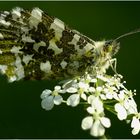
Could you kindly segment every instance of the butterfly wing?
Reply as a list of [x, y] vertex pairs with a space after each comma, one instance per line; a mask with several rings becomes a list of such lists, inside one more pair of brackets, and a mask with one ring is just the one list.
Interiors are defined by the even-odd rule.
[[83, 56], [85, 53], [87, 48], [89, 49], [93, 48], [94, 42], [88, 38], [76, 31], [71, 29], [67, 26], [60, 20], [56, 18], [49, 16], [38, 8], [35, 8], [31, 10], [24, 10], [21, 8], [16, 8], [9, 12], [5, 11], [0, 13], [0, 69], [2, 73], [7, 75], [10, 82], [22, 79], [58, 79], [63, 77], [67, 77], [76, 75], [86, 69], [87, 65], [84, 57]]

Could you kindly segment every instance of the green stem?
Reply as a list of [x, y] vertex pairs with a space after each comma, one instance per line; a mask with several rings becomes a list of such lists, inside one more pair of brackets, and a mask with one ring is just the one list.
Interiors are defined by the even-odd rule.
[[114, 111], [114, 107], [113, 107], [109, 105], [104, 105], [105, 109], [106, 109], [115, 115], [116, 115], [118, 114]]
[[117, 101], [115, 100], [111, 100], [105, 101], [105, 100], [102, 102], [106, 104], [111, 103], [115, 103]]

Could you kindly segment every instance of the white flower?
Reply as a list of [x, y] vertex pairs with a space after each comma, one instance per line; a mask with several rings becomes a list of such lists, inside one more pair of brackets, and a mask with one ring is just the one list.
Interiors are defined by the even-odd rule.
[[137, 106], [134, 100], [131, 95], [127, 92], [130, 92], [128, 91], [125, 89], [126, 90], [122, 90], [121, 89], [120, 94], [119, 94], [114, 98], [118, 101], [120, 102], [116, 104], [115, 105], [115, 110], [117, 113], [118, 118], [121, 120], [123, 120], [127, 118], [127, 115], [131, 114], [135, 114], [137, 111]]
[[88, 83], [80, 82], [79, 81], [78, 86], [80, 90], [80, 92], [84, 93], [82, 92], [88, 92], [89, 86], [89, 84]]
[[97, 119], [95, 119], [93, 115], [93, 117], [91, 116], [87, 116], [89, 117], [85, 117], [82, 121], [81, 126], [83, 130], [85, 130], [90, 129], [90, 133], [91, 135], [96, 137], [103, 136], [105, 132], [105, 128], [109, 128], [111, 125], [111, 123], [109, 119], [105, 117], [100, 117]]
[[137, 109], [137, 105], [132, 97], [127, 99], [124, 101], [124, 106], [127, 110], [127, 113], [130, 114], [134, 114], [138, 112]]
[[67, 105], [74, 107], [78, 105], [80, 102], [80, 98], [82, 98], [84, 100], [88, 99], [87, 98], [86, 94], [84, 93], [88, 92], [89, 88], [89, 84], [82, 82], [80, 82], [76, 84], [71, 87], [69, 87], [66, 91], [69, 93], [76, 93], [71, 95], [70, 95], [67, 100]]
[[109, 78], [104, 76], [104, 75], [99, 74], [98, 76], [97, 74], [97, 78], [105, 82], [110, 82]]
[[96, 97], [92, 95], [91, 94], [88, 98], [88, 103], [92, 105], [88, 107], [87, 110], [88, 113], [94, 115], [94, 117], [98, 116], [96, 117], [100, 116], [98, 114], [102, 113], [104, 110], [102, 101], [98, 98], [100, 97]]
[[60, 86], [56, 86], [54, 91], [52, 91], [47, 89], [42, 92], [41, 96], [42, 100], [41, 104], [42, 108], [44, 108], [46, 110], [50, 110], [54, 107], [54, 103], [56, 105], [60, 105], [61, 104], [63, 100], [62, 96], [61, 96], [57, 93], [60, 91], [61, 93], [61, 87]]
[[99, 96], [103, 90], [103, 87], [99, 86], [95, 87], [97, 88], [91, 87], [89, 87], [88, 91], [96, 96]]
[[84, 129], [85, 130], [90, 129], [90, 133], [91, 135], [96, 137], [101, 136], [103, 136], [105, 132], [105, 128], [109, 128], [111, 125], [111, 123], [109, 119], [105, 117], [104, 116], [104, 112], [103, 103], [99, 97], [95, 97], [94, 95], [90, 95], [88, 98], [88, 103], [92, 105], [87, 108], [87, 112], [93, 116], [89, 116], [83, 119], [82, 122], [81, 126], [83, 130]]
[[86, 73], [86, 75], [83, 80], [82, 78], [80, 81], [84, 81], [84, 82], [88, 83], [92, 82], [90, 83], [96, 83], [97, 81], [97, 79], [91, 75]]
[[116, 86], [118, 88], [116, 89], [124, 88], [124, 86], [121, 82], [121, 80], [122, 76], [120, 75], [116, 75], [112, 77], [111, 77], [109, 82], [107, 83], [111, 86]]
[[[140, 119], [139, 121], [140, 118], [139, 118], [135, 116], [134, 116], [131, 123], [131, 128], [133, 128], [132, 133], [134, 135], [138, 134], [140, 130]], [[139, 113], [139, 115], [140, 115], [140, 114]]]
[[[138, 134], [140, 130], [140, 114], [137, 110], [137, 106], [133, 98], [135, 91], [134, 92], [127, 90], [123, 84], [125, 82], [121, 82], [122, 76], [120, 75], [109, 76], [101, 70], [103, 69], [95, 66], [93, 69], [92, 73], [90, 73], [86, 72], [83, 76], [77, 76], [76, 78], [69, 80], [64, 81], [61, 83], [62, 87], [62, 88], [59, 86], [55, 86], [54, 91], [49, 90], [47, 89], [42, 92], [41, 96], [42, 100], [41, 104], [43, 108], [47, 110], [51, 110], [54, 106], [54, 105], [58, 105], [62, 103], [62, 101], [66, 103], [68, 105], [74, 107], [81, 103], [80, 101], [82, 98], [82, 104], [90, 105], [86, 109], [89, 114], [89, 116], [85, 117], [82, 121], [81, 125], [82, 129], [87, 130], [89, 129], [92, 136], [99, 137], [104, 135], [105, 133], [105, 129], [110, 127], [111, 125], [110, 119], [106, 117], [105, 116], [104, 108], [112, 112], [116, 111], [118, 119], [121, 120], [131, 121], [132, 133], [134, 135]], [[65, 102], [62, 97], [61, 98], [60, 93], [68, 93], [69, 96]], [[132, 122], [129, 118], [133, 115]]]
[[119, 96], [115, 96], [115, 99], [119, 101], [119, 103], [116, 103], [115, 106], [115, 110], [117, 113], [117, 117], [118, 115], [119, 120], [123, 120], [127, 118], [127, 112], [123, 104], [125, 99], [125, 95], [123, 90], [119, 92], [121, 93], [117, 95]]
[[111, 86], [108, 84], [106, 84], [104, 90], [103, 91], [107, 99], [113, 99], [115, 94], [116, 94], [117, 90], [115, 86]]
[[[94, 95], [91, 95], [88, 97], [88, 103], [91, 104], [91, 106], [87, 108], [87, 110], [90, 114], [94, 113], [96, 110], [98, 113], [100, 113], [104, 111], [104, 108], [103, 108], [103, 102], [100, 99], [99, 97], [95, 97]], [[92, 110], [91, 112], [90, 110]], [[92, 111], [94, 111], [92, 112]]]
[[127, 118], [127, 114], [126, 110], [122, 104], [118, 103], [116, 104], [115, 105], [115, 110], [117, 113], [117, 117], [118, 115], [119, 120], [123, 120]]

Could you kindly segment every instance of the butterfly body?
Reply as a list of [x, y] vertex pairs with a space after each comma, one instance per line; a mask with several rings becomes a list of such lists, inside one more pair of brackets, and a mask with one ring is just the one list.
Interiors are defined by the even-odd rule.
[[[16, 8], [9, 12], [5, 11], [0, 13], [0, 69], [2, 73], [8, 76], [9, 81], [13, 82], [22, 79], [38, 79], [36, 80], [45, 79], [57, 79], [73, 77], [79, 75], [83, 75], [87, 71], [95, 66], [102, 67], [107, 64], [107, 60], [111, 58], [118, 45], [113, 43], [115, 42], [109, 44], [105, 41], [96, 42], [85, 36], [81, 34], [77, 31], [70, 28], [62, 21], [57, 18], [52, 17], [47, 14], [39, 9], [40, 8], [35, 8], [31, 10], [24, 10], [21, 8]], [[105, 69], [108, 67], [106, 65]]]

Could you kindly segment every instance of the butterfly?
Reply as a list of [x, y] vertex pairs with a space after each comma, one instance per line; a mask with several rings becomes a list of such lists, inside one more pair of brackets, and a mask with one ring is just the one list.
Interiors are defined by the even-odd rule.
[[37, 80], [46, 79], [64, 79], [82, 75], [87, 71], [88, 73], [92, 73], [96, 67], [100, 68], [104, 73], [109, 66], [109, 63], [113, 56], [118, 52], [119, 48], [119, 44], [116, 40], [123, 36], [121, 36], [115, 40], [103, 41], [95, 41], [89, 38], [75, 30], [71, 28], [62, 21], [57, 18], [50, 16], [45, 12], [38, 8], [34, 8], [30, 10], [25, 10], [19, 7], [17, 7], [9, 11], [1, 11], [0, 14], [0, 70], [2, 74], [5, 74], [10, 82], [17, 81], [23, 79], [28, 80], [33, 79]]

